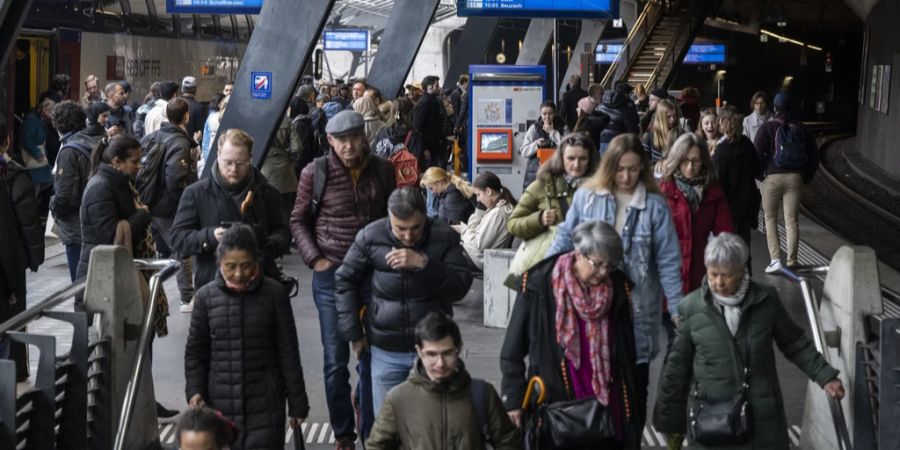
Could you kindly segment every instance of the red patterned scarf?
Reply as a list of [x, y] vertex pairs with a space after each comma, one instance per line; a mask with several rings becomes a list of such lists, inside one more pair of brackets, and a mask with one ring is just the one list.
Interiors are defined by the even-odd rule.
[[609, 279], [599, 286], [585, 286], [577, 278], [574, 270], [575, 252], [570, 252], [559, 257], [552, 272], [551, 282], [556, 305], [556, 326], [557, 340], [564, 350], [566, 356], [576, 370], [579, 369], [581, 358], [581, 338], [579, 332], [577, 317], [585, 321], [585, 330], [589, 344], [592, 373], [592, 387], [599, 402], [604, 405], [609, 404], [609, 387], [611, 383], [610, 350], [608, 331], [610, 322], [607, 315], [612, 303], [612, 287]]

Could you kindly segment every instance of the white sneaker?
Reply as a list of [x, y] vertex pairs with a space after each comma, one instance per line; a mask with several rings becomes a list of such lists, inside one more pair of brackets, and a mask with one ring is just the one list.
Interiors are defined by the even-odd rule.
[[191, 313], [193, 309], [193, 303], [192, 301], [188, 303], [181, 303], [180, 306], [180, 312], [183, 313]]
[[768, 266], [766, 267], [765, 272], [770, 274], [780, 272], [782, 269], [782, 263], [778, 260], [772, 260]]

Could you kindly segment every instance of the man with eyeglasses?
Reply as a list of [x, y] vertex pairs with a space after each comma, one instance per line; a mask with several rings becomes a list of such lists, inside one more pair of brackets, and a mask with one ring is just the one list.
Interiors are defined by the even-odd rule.
[[424, 449], [454, 448], [483, 449], [489, 444], [495, 449], [520, 449], [522, 442], [515, 427], [507, 415], [498, 394], [489, 383], [471, 378], [460, 358], [462, 342], [458, 325], [444, 314], [432, 311], [415, 326], [415, 347], [417, 358], [408, 378], [389, 393], [376, 420], [366, 448], [372, 450], [407, 448]]
[[265, 275], [277, 279], [280, 275], [274, 260], [288, 251], [291, 238], [286, 218], [280, 208], [280, 195], [251, 164], [253, 139], [244, 130], [231, 129], [219, 136], [216, 164], [211, 171], [211, 175], [187, 187], [181, 197], [171, 230], [174, 250], [182, 257], [193, 256], [195, 273], [194, 285], [197, 289], [214, 280], [217, 271], [216, 254], [218, 243], [227, 228], [240, 223], [251, 225], [263, 252], [262, 267]]

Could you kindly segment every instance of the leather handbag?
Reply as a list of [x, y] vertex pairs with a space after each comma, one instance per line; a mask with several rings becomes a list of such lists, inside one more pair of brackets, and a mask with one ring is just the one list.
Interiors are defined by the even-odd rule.
[[[614, 438], [615, 430], [613, 422], [607, 408], [598, 401], [595, 396], [585, 398], [552, 403], [541, 406], [542, 434], [548, 436], [554, 448], [561, 449], [576, 447], [595, 446], [605, 440]], [[566, 393], [571, 391], [567, 374], [565, 359], [560, 364]]]
[[29, 151], [23, 148], [20, 151], [23, 164], [26, 169], [35, 169], [45, 167], [49, 164], [46, 155], [45, 146], [42, 144], [38, 146], [41, 152], [41, 159], [35, 159]]
[[[750, 331], [748, 326], [746, 333], [746, 351], [743, 359], [744, 367], [743, 380], [740, 390], [730, 399], [720, 402], [710, 402], [699, 398], [695, 390], [696, 403], [691, 409], [689, 415], [689, 439], [694, 442], [711, 446], [740, 444], [745, 442], [752, 433], [752, 413], [749, 401], [750, 349]], [[749, 326], [749, 316], [746, 320]]]

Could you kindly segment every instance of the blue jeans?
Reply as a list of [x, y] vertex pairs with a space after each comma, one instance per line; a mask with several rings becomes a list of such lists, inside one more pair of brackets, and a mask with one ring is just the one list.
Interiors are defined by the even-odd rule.
[[312, 289], [314, 301], [318, 311], [321, 337], [323, 348], [324, 363], [323, 367], [324, 375], [326, 402], [328, 407], [330, 421], [336, 438], [356, 438], [354, 431], [355, 414], [351, 401], [350, 373], [348, 367], [350, 355], [349, 343], [342, 340], [338, 334], [338, 318], [335, 303], [335, 276], [337, 265], [325, 271], [313, 273]]
[[376, 418], [380, 412], [382, 405], [387, 394], [392, 388], [400, 384], [407, 379], [411, 368], [415, 362], [417, 355], [415, 352], [391, 352], [380, 349], [374, 346], [370, 346], [371, 358], [372, 396], [373, 404]]
[[440, 201], [440, 197], [434, 194], [432, 190], [426, 188], [426, 209], [427, 217], [431, 218], [435, 218], [439, 215]]
[[82, 248], [81, 244], [69, 244], [65, 246], [67, 261], [70, 274], [71, 281], [74, 282], [76, 278], [77, 274], [77, 269], [79, 262]]

